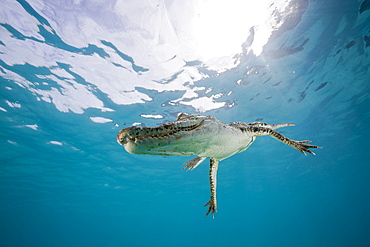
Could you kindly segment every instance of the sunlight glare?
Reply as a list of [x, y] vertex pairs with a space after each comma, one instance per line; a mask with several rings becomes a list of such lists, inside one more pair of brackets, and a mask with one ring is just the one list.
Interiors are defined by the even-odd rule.
[[251, 48], [257, 56], [262, 52], [262, 48], [266, 43], [271, 33], [271, 29], [269, 21], [271, 18], [271, 14], [269, 8], [271, 1], [267, 0], [251, 1], [253, 0], [211, 0], [213, 1], [201, 0], [197, 7], [197, 14], [194, 23], [194, 32], [193, 36], [197, 46], [197, 54], [204, 60], [213, 60], [227, 56], [231, 57], [242, 51], [241, 45], [246, 41], [251, 27], [255, 27], [256, 33], [255, 38]]

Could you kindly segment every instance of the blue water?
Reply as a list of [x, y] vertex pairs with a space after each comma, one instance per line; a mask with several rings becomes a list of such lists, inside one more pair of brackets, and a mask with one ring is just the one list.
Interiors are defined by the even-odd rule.
[[[213, 37], [208, 48], [219, 57], [210, 57], [198, 49], [191, 29], [197, 27], [196, 18], [209, 15], [197, 14], [196, 1], [184, 3], [169, 1], [66, 1], [4, 0], [0, 12], [0, 119], [1, 123], [0, 188], [0, 245], [5, 247], [32, 246], [330, 246], [370, 246], [370, 171], [369, 156], [370, 96], [370, 4], [369, 0], [287, 1], [267, 1], [271, 31], [264, 42], [257, 40], [264, 35], [261, 23], [252, 25], [236, 22], [222, 31], [247, 32], [244, 41], [238, 44], [239, 52], [232, 54], [225, 51], [231, 40], [217, 43], [224, 33], [215, 33], [212, 22], [204, 31], [206, 38]], [[260, 121], [269, 123], [292, 122], [297, 126], [282, 129], [281, 133], [295, 140], [309, 140], [323, 148], [315, 151], [317, 155], [304, 155], [269, 137], [259, 137], [250, 148], [221, 162], [218, 175], [218, 212], [214, 218], [205, 215], [207, 209], [203, 206], [209, 199], [208, 160], [192, 172], [182, 171], [183, 164], [193, 157], [168, 157], [131, 155], [115, 142], [116, 132], [131, 125], [154, 126], [174, 120], [179, 112], [213, 116], [227, 123], [236, 121], [249, 122]], [[222, 18], [228, 9], [215, 11], [205, 9]], [[291, 2], [278, 10], [274, 7]]]

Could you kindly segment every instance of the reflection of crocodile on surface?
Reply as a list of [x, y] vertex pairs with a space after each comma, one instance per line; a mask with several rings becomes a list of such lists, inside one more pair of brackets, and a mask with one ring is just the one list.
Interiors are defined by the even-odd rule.
[[116, 141], [124, 147], [128, 153], [135, 154], [181, 156], [197, 155], [197, 157], [185, 163], [185, 169], [189, 170], [193, 170], [208, 157], [210, 157], [210, 186], [211, 192], [210, 201], [204, 205], [209, 207], [206, 215], [217, 212], [216, 191], [216, 178], [219, 161], [227, 158], [235, 154], [246, 150], [254, 141], [257, 136], [269, 135], [274, 138], [296, 149], [306, 155], [306, 152], [316, 155], [308, 148], [321, 148], [317, 146], [306, 144], [312, 141], [295, 141], [290, 139], [275, 131], [277, 128], [295, 125], [290, 123], [273, 124], [269, 124], [258, 122], [251, 123], [235, 122], [228, 124], [222, 122], [211, 116], [189, 115], [184, 113], [180, 113], [174, 122], [164, 124], [157, 127], [128, 127], [118, 132]]

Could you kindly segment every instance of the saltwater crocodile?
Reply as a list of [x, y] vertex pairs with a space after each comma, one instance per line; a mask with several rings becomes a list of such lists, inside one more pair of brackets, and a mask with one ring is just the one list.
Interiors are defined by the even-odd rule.
[[170, 123], [166, 123], [157, 127], [138, 127], [134, 126], [123, 129], [117, 133], [117, 142], [125, 148], [128, 153], [135, 154], [159, 155], [176, 156], [184, 156], [197, 155], [197, 157], [185, 163], [184, 169], [193, 170], [208, 157], [210, 158], [210, 188], [211, 192], [210, 199], [204, 206], [209, 206], [206, 215], [217, 212], [216, 189], [216, 178], [219, 161], [246, 150], [254, 141], [257, 136], [261, 136], [268, 135], [292, 147], [306, 155], [306, 152], [315, 155], [309, 148], [321, 148], [318, 146], [306, 144], [312, 141], [299, 141], [291, 140], [274, 130], [279, 128], [295, 125], [291, 123], [269, 124], [258, 122], [251, 123], [237, 122], [233, 122], [229, 124], [222, 122], [211, 116], [189, 115], [185, 113], [180, 113], [175, 121]]

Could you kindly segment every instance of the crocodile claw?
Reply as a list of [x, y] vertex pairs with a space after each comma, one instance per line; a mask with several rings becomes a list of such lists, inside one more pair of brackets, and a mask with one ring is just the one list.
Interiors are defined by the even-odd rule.
[[308, 140], [305, 141], [293, 141], [294, 143], [293, 147], [305, 155], [307, 155], [306, 152], [311, 154], [316, 155], [314, 152], [309, 149], [310, 148], [323, 148], [319, 146], [306, 144], [312, 142]]
[[191, 171], [193, 170], [201, 163], [207, 158], [205, 157], [199, 157], [199, 156], [183, 164], [187, 165], [186, 166], [182, 168], [184, 169], [188, 169], [185, 171]]
[[205, 206], [209, 206], [208, 210], [206, 214], [207, 217], [211, 211], [212, 212], [212, 216], [214, 219], [214, 215], [216, 211], [217, 213], [217, 206], [215, 202], [211, 200], [204, 205]]

